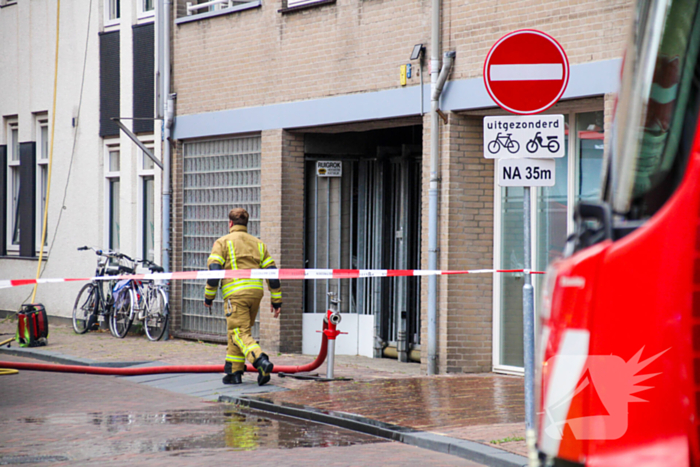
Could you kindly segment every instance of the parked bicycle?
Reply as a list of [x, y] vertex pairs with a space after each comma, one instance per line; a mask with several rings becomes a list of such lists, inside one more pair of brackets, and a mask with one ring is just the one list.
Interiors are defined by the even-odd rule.
[[509, 152], [514, 154], [518, 152], [520, 148], [519, 143], [511, 138], [512, 134], [503, 134], [499, 132], [494, 140], [488, 143], [487, 148], [491, 154], [495, 154], [499, 152], [502, 147], [508, 150]]
[[[162, 338], [167, 327], [169, 316], [169, 305], [165, 285], [156, 280], [122, 280], [115, 288], [115, 310], [112, 316], [112, 328], [116, 337], [124, 338], [135, 319], [143, 322], [144, 330], [149, 340], [156, 341]], [[134, 260], [138, 263], [142, 263], [152, 273], [163, 272], [163, 268], [149, 260]]]
[[[72, 313], [72, 322], [75, 333], [82, 334], [95, 329], [107, 319], [111, 329], [111, 318], [114, 306], [112, 291], [115, 281], [94, 280], [82, 287], [77, 296]], [[77, 249], [81, 251], [92, 249], [98, 257], [97, 266], [95, 276], [114, 276], [133, 273], [133, 268], [120, 262], [125, 255], [109, 250], [105, 251], [91, 247], [84, 246]], [[114, 260], [118, 264], [111, 264]]]
[[541, 132], [537, 132], [534, 138], [529, 141], [526, 145], [527, 152], [534, 153], [541, 147], [546, 148], [552, 153], [555, 153], [559, 150], [560, 146], [556, 135], [552, 136], [547, 136], [547, 143], [545, 144], [541, 135]]

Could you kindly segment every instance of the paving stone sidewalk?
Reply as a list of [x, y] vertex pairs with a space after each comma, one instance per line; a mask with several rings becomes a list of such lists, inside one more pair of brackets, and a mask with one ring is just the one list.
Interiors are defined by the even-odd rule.
[[[256, 397], [274, 404], [288, 403], [320, 410], [353, 414], [376, 421], [459, 439], [473, 441], [525, 456], [523, 390], [522, 378], [492, 374], [429, 376], [421, 375], [419, 364], [398, 362], [390, 359], [374, 359], [338, 355], [336, 359], [335, 377], [351, 377], [351, 381], [316, 382], [274, 376], [270, 392]], [[163, 342], [150, 342], [144, 336], [130, 335], [123, 339], [116, 339], [108, 332], [93, 332], [77, 336], [68, 325], [51, 323], [48, 347], [32, 349], [32, 354], [50, 360], [49, 354], [110, 364], [157, 362], [174, 365], [223, 364], [224, 345], [173, 339]], [[315, 356], [292, 354], [275, 354], [270, 359], [277, 365], [298, 365], [312, 362]], [[14, 334], [16, 323], [10, 319], [0, 320], [0, 341]], [[244, 387], [255, 388], [255, 374], [244, 375]], [[218, 385], [219, 375], [206, 375], [208, 385]], [[167, 382], [152, 380], [145, 383], [168, 388]], [[313, 373], [326, 375], [325, 363]]]

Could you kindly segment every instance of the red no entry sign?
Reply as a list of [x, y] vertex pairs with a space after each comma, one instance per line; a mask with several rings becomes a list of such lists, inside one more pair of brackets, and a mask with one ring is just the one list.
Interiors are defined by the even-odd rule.
[[528, 115], [539, 113], [554, 105], [562, 96], [567, 86], [569, 78], [569, 66], [568, 59], [561, 45], [550, 36], [540, 31], [525, 29], [512, 32], [504, 36], [493, 45], [486, 58], [483, 71], [485, 86], [490, 96], [500, 107], [515, 114]]

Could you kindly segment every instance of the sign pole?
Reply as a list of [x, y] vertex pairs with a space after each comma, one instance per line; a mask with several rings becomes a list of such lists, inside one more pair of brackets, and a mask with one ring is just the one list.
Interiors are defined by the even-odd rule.
[[541, 31], [530, 29], [521, 29], [507, 34], [499, 39], [488, 52], [483, 69], [484, 86], [496, 104], [505, 110], [522, 117], [485, 117], [484, 122], [484, 152], [486, 158], [499, 158], [497, 179], [499, 186], [523, 186], [524, 256], [523, 311], [523, 351], [526, 433], [526, 441], [530, 466], [539, 465], [536, 447], [534, 378], [535, 362], [535, 337], [534, 292], [532, 283], [531, 226], [532, 186], [553, 186], [555, 182], [555, 165], [552, 159], [564, 156], [564, 126], [563, 115], [556, 118], [540, 114], [551, 107], [563, 96], [569, 81], [569, 62], [563, 47], [552, 37]]
[[531, 247], [531, 186], [523, 186], [523, 199], [524, 243], [524, 273], [523, 296], [523, 327], [524, 337], [523, 341], [524, 349], [524, 379], [526, 430], [534, 430], [535, 423], [534, 377], [534, 297], [531, 272], [532, 268]]

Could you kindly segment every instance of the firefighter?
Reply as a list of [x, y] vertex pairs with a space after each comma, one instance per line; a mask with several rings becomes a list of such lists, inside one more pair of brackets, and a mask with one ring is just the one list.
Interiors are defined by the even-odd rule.
[[[205, 307], [211, 308], [221, 281], [221, 286], [227, 323], [228, 343], [223, 384], [241, 384], [246, 358], [258, 371], [258, 383], [261, 387], [269, 381], [273, 366], [268, 357], [251, 335], [251, 328], [255, 321], [263, 294], [263, 279], [247, 279], [208, 279], [205, 289]], [[215, 242], [208, 260], [208, 270], [237, 269], [277, 269], [275, 264], [263, 242], [247, 233], [249, 214], [244, 208], [234, 208], [229, 213], [229, 234], [220, 238]], [[278, 279], [268, 279], [268, 285], [271, 295], [271, 312], [276, 319], [280, 316], [282, 303], [281, 287]]]

